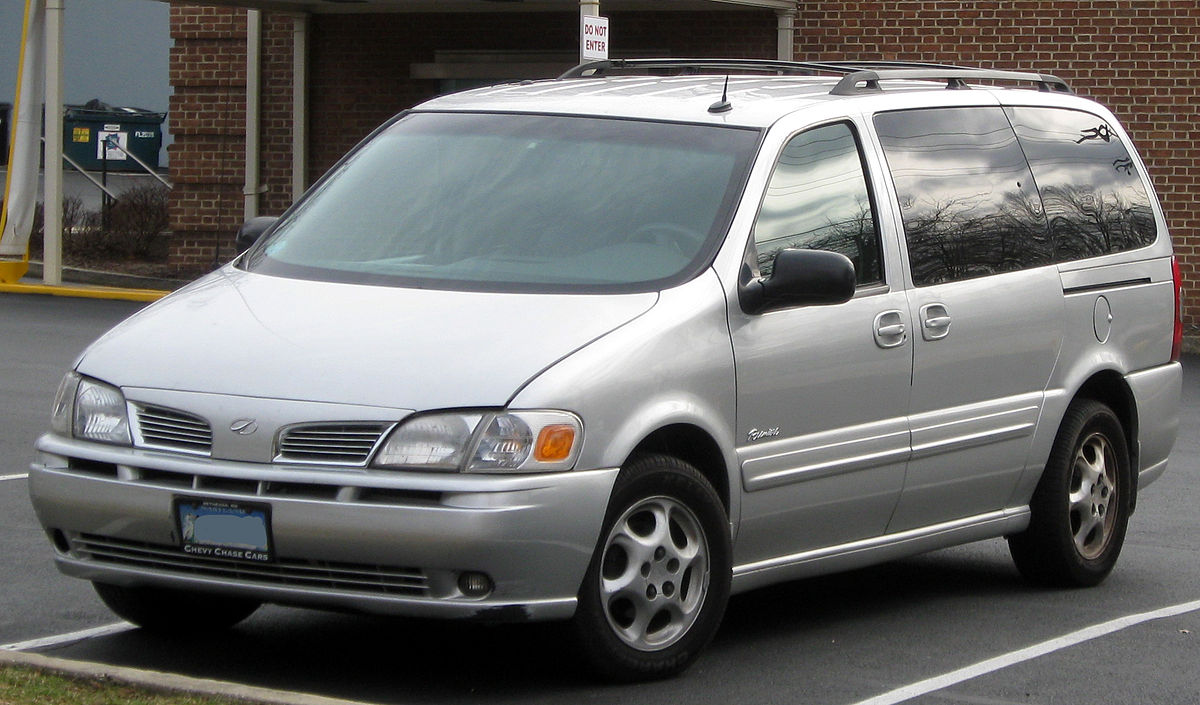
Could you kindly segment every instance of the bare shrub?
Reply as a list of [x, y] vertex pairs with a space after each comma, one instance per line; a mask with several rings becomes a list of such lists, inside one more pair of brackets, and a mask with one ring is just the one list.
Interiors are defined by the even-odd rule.
[[40, 258], [43, 251], [44, 227], [44, 219], [43, 204], [39, 201], [35, 206], [31, 232], [29, 243], [29, 251], [31, 255]]
[[106, 234], [114, 253], [138, 259], [155, 259], [164, 255], [160, 234], [168, 228], [168, 189], [158, 183], [136, 187], [122, 194], [109, 210]]
[[98, 213], [86, 209], [81, 198], [68, 196], [63, 199], [62, 224], [62, 245], [64, 253], [68, 255], [74, 255], [87, 248], [88, 238], [98, 230], [100, 222], [100, 218]]
[[73, 231], [81, 226], [89, 213], [85, 208], [82, 199], [75, 196], [67, 196], [63, 198], [62, 217], [62, 226], [65, 233]]
[[[63, 198], [62, 225], [62, 253], [67, 259], [82, 263], [123, 260], [160, 261], [166, 257], [166, 243], [160, 235], [168, 226], [167, 201], [169, 192], [165, 187], [155, 184], [135, 187], [124, 193], [110, 207], [106, 224], [100, 212], [87, 210], [81, 198], [70, 196]], [[42, 204], [38, 203], [36, 207], [29, 252], [36, 257], [42, 256], [44, 249], [44, 221]]]
[[[62, 254], [69, 257], [85, 253], [94, 248], [93, 239], [99, 229], [100, 221], [100, 214], [86, 209], [82, 199], [72, 196], [67, 196], [63, 198], [62, 217], [62, 236], [61, 240]], [[44, 256], [44, 204], [40, 202], [35, 205], [34, 218], [29, 243], [30, 256], [38, 260]]]

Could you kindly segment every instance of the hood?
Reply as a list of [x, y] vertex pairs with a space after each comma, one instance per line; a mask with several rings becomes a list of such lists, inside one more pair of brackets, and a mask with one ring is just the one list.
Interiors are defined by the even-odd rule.
[[658, 299], [655, 293], [612, 295], [555, 295], [435, 291], [297, 280], [247, 273], [228, 266], [145, 309], [106, 334], [83, 353], [77, 369], [82, 373], [119, 386], [377, 406], [415, 410], [480, 406], [503, 406], [528, 380], [567, 355], [649, 310]]

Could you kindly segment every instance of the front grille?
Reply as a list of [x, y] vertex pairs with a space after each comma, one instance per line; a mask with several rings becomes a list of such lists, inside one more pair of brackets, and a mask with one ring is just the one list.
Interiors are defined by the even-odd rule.
[[208, 422], [202, 418], [179, 411], [156, 406], [136, 404], [135, 409], [137, 445], [147, 447], [166, 449], [195, 454], [210, 455], [212, 447], [212, 431]]
[[80, 558], [104, 564], [134, 568], [160, 570], [176, 574], [186, 574], [218, 579], [235, 580], [270, 585], [369, 594], [426, 597], [430, 594], [427, 578], [423, 571], [416, 568], [288, 559], [280, 559], [270, 564], [250, 563], [227, 559], [197, 556], [185, 553], [175, 547], [129, 541], [90, 534], [81, 534], [71, 539], [71, 548]]
[[302, 499], [353, 504], [441, 507], [442, 493], [438, 491], [321, 483], [297, 480], [272, 480], [228, 477], [134, 466], [125, 466], [70, 457], [66, 468], [58, 471], [89, 477], [97, 477], [120, 481], [131, 485], [176, 490], [200, 490], [247, 497], [274, 499]]
[[280, 437], [277, 460], [291, 462], [331, 464], [365, 465], [375, 447], [386, 429], [386, 424], [358, 423], [318, 424], [291, 427], [285, 430]]

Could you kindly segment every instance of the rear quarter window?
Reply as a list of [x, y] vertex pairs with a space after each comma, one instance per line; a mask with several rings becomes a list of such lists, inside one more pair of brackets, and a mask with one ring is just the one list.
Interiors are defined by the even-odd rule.
[[1152, 243], [1157, 238], [1157, 226], [1144, 180], [1127, 148], [1105, 120], [1084, 111], [1035, 107], [1011, 107], [1006, 110], [1027, 157], [1039, 190], [1054, 243], [1056, 261], [1067, 261], [1143, 247]]

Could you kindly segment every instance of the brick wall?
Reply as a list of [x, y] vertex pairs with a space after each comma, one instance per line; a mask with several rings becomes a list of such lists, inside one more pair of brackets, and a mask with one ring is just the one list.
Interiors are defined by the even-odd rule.
[[173, 188], [169, 205], [170, 226], [174, 235], [171, 250], [172, 261], [181, 264], [217, 263], [221, 254], [214, 249], [217, 240], [230, 232], [229, 223], [239, 221], [242, 211], [241, 193], [244, 174], [244, 130], [246, 63], [245, 12], [201, 6], [173, 5], [170, 12], [171, 36], [174, 42], [170, 57], [169, 78], [174, 91], [169, 104], [168, 128], [176, 140], [168, 149]]
[[[237, 9], [175, 4], [171, 9], [171, 35], [174, 41], [170, 59], [170, 81], [174, 90], [169, 107], [169, 128], [176, 141], [168, 148], [173, 189], [169, 207], [170, 225], [172, 233], [171, 262], [186, 265], [221, 264], [235, 254], [231, 239], [243, 219], [245, 172], [246, 51], [246, 11]], [[265, 14], [263, 19], [261, 80], [262, 90], [260, 142], [262, 146], [261, 177], [268, 188], [259, 201], [261, 213], [280, 213], [291, 201], [292, 19], [282, 14]]]
[[1065, 2], [928, 0], [892, 2], [804, 2], [797, 23], [797, 56], [812, 59], [876, 59], [932, 61], [998, 68], [1034, 69], [1063, 77], [1076, 92], [1105, 104], [1121, 119], [1150, 170], [1169, 223], [1185, 282], [1185, 317], [1192, 347], [1200, 342], [1200, 215], [1194, 205], [1200, 178], [1200, 145], [1189, 135], [1200, 111], [1200, 3], [1171, 0], [1136, 1], [1088, 0]]

